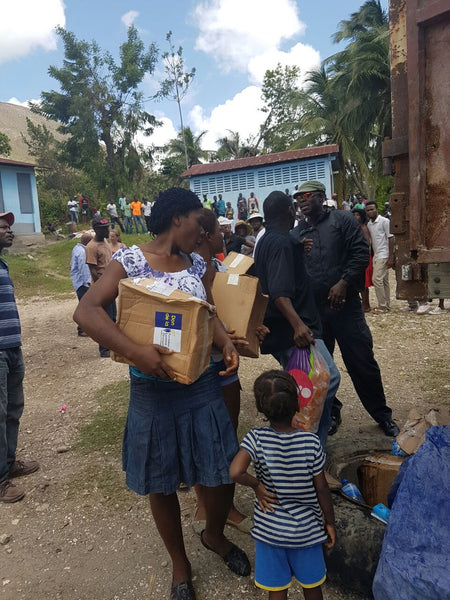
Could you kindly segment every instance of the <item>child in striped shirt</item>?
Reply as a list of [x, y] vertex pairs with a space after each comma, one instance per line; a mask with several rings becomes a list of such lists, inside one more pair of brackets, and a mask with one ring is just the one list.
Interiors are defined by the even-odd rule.
[[[291, 427], [292, 418], [298, 409], [298, 391], [294, 379], [285, 371], [271, 370], [260, 375], [255, 382], [254, 389], [257, 410], [265, 415], [271, 426], [252, 429], [242, 441], [241, 447], [230, 467], [230, 476], [236, 482], [253, 488], [255, 492], [254, 524], [252, 535], [256, 542], [255, 585], [269, 591], [269, 600], [286, 600], [293, 576], [302, 584], [305, 600], [323, 600], [321, 585], [325, 580], [326, 574], [322, 545], [332, 549], [335, 542], [334, 512], [330, 494], [324, 475], [325, 457], [317, 435]], [[256, 478], [246, 472], [252, 460], [255, 468]]]

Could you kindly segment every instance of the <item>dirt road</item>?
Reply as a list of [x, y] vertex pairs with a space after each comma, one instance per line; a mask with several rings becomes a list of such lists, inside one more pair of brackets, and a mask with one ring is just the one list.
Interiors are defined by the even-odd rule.
[[[21, 481], [27, 493], [24, 501], [0, 508], [0, 566], [0, 598], [6, 600], [153, 600], [166, 598], [170, 583], [168, 559], [155, 530], [146, 499], [125, 490], [120, 464], [120, 452], [101, 451], [84, 454], [74, 449], [81, 424], [102, 409], [94, 392], [108, 384], [127, 379], [127, 367], [99, 357], [96, 344], [87, 338], [78, 338], [71, 317], [77, 300], [52, 301], [36, 299], [20, 306], [26, 367], [26, 408], [21, 424], [19, 456], [39, 459], [41, 470]], [[450, 314], [434, 316], [400, 312], [404, 303], [396, 302], [392, 313], [386, 316], [367, 316], [374, 335], [375, 351], [382, 370], [387, 396], [397, 421], [402, 424], [411, 407], [427, 408], [448, 403], [450, 384], [445, 378], [450, 358]], [[181, 494], [184, 528], [199, 600], [251, 598], [265, 598], [265, 594], [254, 587], [251, 579], [243, 580], [233, 576], [219, 560], [202, 547], [190, 524], [194, 503], [193, 493]], [[344, 404], [343, 423], [338, 435], [357, 444], [359, 435], [383, 436], [361, 407], [347, 376], [344, 372], [340, 396]], [[244, 359], [240, 370], [243, 389], [241, 430], [245, 431], [258, 421], [250, 392], [255, 375], [276, 362], [266, 357], [258, 360]], [[230, 538], [247, 550], [253, 561], [253, 544], [249, 536], [229, 529]], [[246, 513], [251, 514], [252, 498], [246, 490], [237, 489], [237, 503]], [[352, 595], [327, 586], [327, 600], [352, 599]], [[108, 491], [100, 483], [106, 476], [113, 484]], [[297, 589], [290, 597], [301, 597]], [[58, 410], [65, 404], [66, 412]]]

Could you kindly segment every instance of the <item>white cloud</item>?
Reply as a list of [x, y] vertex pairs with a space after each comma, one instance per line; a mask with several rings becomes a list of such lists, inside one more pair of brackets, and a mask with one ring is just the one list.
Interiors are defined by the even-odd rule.
[[139, 12], [134, 10], [130, 10], [121, 17], [121, 19], [125, 26], [128, 28], [134, 24], [135, 19], [139, 16]]
[[46, 50], [55, 50], [57, 46], [57, 38], [54, 29], [57, 25], [65, 27], [65, 20], [64, 5], [62, 0], [16, 0], [12, 1], [2, 0], [0, 4], [0, 63], [26, 55], [38, 48]]
[[169, 140], [173, 139], [178, 135], [171, 119], [164, 116], [155, 115], [162, 124], [160, 127], [156, 127], [151, 136], [147, 136], [142, 132], [138, 132], [135, 138], [138, 144], [145, 148], [152, 146], [161, 147], [167, 144]]
[[22, 102], [17, 98], [15, 97], [11, 97], [7, 102], [15, 105], [22, 106], [26, 108], [29, 108], [29, 103], [39, 104], [41, 101], [40, 99], [36, 99], [26, 100]]
[[282, 41], [304, 33], [305, 25], [299, 19], [295, 0], [244, 0], [207, 0], [197, 6], [194, 12], [194, 16], [200, 31], [196, 41], [196, 49], [212, 55], [217, 61], [225, 72], [236, 69], [245, 73], [252, 58], [278, 49]]
[[279, 62], [283, 67], [287, 65], [292, 66], [298, 66], [300, 70], [300, 75], [298, 84], [301, 86], [307, 72], [320, 67], [320, 53], [311, 46], [300, 43], [297, 43], [287, 52], [279, 50], [270, 50], [250, 59], [248, 66], [249, 75], [252, 82], [262, 84], [265, 73], [268, 69], [274, 69]]
[[212, 150], [217, 148], [217, 139], [229, 135], [229, 131], [238, 132], [243, 142], [247, 137], [257, 135], [261, 124], [265, 118], [263, 113], [259, 110], [261, 106], [261, 89], [256, 86], [249, 86], [224, 103], [215, 107], [209, 116], [205, 115], [202, 107], [197, 105], [190, 111], [189, 116], [192, 127], [197, 134], [205, 129], [207, 132], [203, 139], [203, 149]]

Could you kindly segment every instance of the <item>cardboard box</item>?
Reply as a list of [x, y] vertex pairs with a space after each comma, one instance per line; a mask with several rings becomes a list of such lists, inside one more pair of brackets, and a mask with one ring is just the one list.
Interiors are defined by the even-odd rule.
[[[208, 367], [210, 362], [212, 339], [212, 319], [215, 315], [214, 307], [209, 304], [187, 293], [167, 285], [155, 279], [137, 278], [120, 280], [119, 287], [117, 325], [128, 337], [140, 344], [158, 344], [172, 349], [175, 353], [163, 357], [164, 362], [174, 370], [178, 382], [191, 385]], [[128, 360], [112, 352], [111, 358], [116, 361], [131, 364]]]
[[252, 257], [242, 254], [234, 252], [230, 252], [225, 258], [223, 262], [228, 268], [228, 272], [233, 273], [244, 274], [248, 273], [254, 264], [254, 260]]
[[262, 294], [260, 284], [257, 278], [247, 275], [229, 272], [224, 273], [220, 272], [216, 273], [212, 287], [212, 293], [218, 316], [228, 330], [234, 330], [237, 336], [245, 337], [250, 345], [244, 349], [239, 349], [239, 353], [243, 356], [255, 358], [259, 357], [259, 341], [256, 335], [256, 328], [262, 325], [268, 301], [268, 297]]
[[425, 440], [425, 434], [427, 429], [432, 426], [446, 426], [450, 425], [450, 410], [444, 408], [437, 410], [430, 410], [427, 414], [423, 415], [417, 409], [413, 409], [409, 412], [407, 420], [396, 439], [398, 444], [403, 451], [409, 455], [415, 453], [420, 446]]
[[394, 480], [405, 457], [402, 457], [379, 453], [366, 457], [358, 468], [359, 488], [366, 503], [370, 506], [374, 506], [379, 503], [388, 504], [388, 495]]

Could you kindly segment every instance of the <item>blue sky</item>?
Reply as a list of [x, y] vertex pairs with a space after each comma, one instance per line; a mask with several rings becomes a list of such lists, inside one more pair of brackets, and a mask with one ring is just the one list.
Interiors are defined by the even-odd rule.
[[[22, 103], [39, 98], [41, 92], [55, 88], [56, 82], [47, 75], [49, 65], [61, 66], [63, 57], [61, 44], [52, 31], [59, 23], [82, 40], [96, 40], [101, 47], [116, 54], [120, 44], [125, 40], [127, 24], [134, 23], [146, 45], [153, 42], [163, 51], [167, 49], [165, 38], [167, 31], [172, 30], [175, 45], [182, 44], [187, 68], [196, 67], [197, 74], [183, 105], [184, 121], [197, 133], [206, 129], [204, 148], [213, 148], [218, 137], [226, 135], [228, 129], [240, 132], [243, 138], [256, 134], [264, 115], [259, 111], [261, 82], [266, 69], [275, 67], [277, 63], [298, 65], [303, 73], [319, 64], [321, 60], [340, 49], [330, 40], [340, 21], [359, 9], [364, 0], [315, 0], [171, 0], [164, 2], [148, 0], [1, 0], [0, 9], [0, 101]], [[167, 101], [157, 103], [150, 100], [145, 107], [164, 122], [152, 141], [158, 145], [174, 136], [179, 126], [176, 103]], [[155, 74], [144, 81], [143, 90], [147, 97], [154, 93], [163, 74], [163, 66], [159, 63]], [[382, 0], [383, 7], [387, 9], [388, 0]]]

